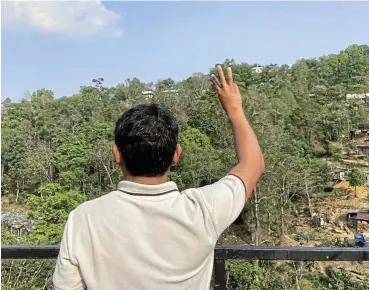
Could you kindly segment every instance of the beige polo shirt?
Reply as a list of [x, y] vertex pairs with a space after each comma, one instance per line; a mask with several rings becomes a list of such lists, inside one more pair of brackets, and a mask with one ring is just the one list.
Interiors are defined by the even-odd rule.
[[146, 185], [123, 181], [118, 184], [119, 189], [99, 198], [83, 203], [70, 213], [63, 236], [53, 280], [54, 288], [58, 290], [132, 290], [144, 290], [148, 289], [159, 290], [209, 290], [213, 264], [214, 247], [219, 236], [240, 214], [245, 204], [245, 186], [239, 177], [228, 175], [215, 183], [199, 188], [193, 188], [180, 192], [173, 181], [158, 185]]

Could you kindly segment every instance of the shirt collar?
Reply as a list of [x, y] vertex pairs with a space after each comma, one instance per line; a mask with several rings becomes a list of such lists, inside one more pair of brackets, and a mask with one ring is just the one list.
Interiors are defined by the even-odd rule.
[[177, 186], [176, 183], [175, 183], [171, 181], [164, 183], [156, 185], [149, 185], [136, 183], [129, 181], [122, 181], [118, 183], [118, 190], [124, 193], [137, 196], [158, 196], [162, 195], [176, 191], [179, 191]]

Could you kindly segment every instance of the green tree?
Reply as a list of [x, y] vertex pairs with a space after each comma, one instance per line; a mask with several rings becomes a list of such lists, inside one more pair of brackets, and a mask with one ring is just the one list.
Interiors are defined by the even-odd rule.
[[57, 148], [53, 156], [53, 160], [54, 164], [59, 171], [59, 177], [62, 185], [72, 188], [80, 184], [84, 176], [85, 169], [89, 156], [89, 147], [85, 140], [82, 136], [72, 136], [68, 141]]
[[178, 164], [173, 170], [171, 174], [171, 178], [178, 183], [181, 188], [186, 188], [194, 186], [199, 186], [210, 182], [214, 178], [220, 177], [219, 176], [222, 164], [217, 151], [211, 146], [209, 137], [201, 133], [197, 128], [188, 127], [180, 133], [179, 142], [182, 146], [183, 152]]
[[156, 86], [156, 91], [160, 91], [164, 90], [173, 89], [175, 88], [175, 81], [173, 79], [169, 78], [161, 80], [160, 80], [156, 83], [155, 88]]
[[364, 186], [366, 181], [366, 177], [364, 172], [361, 170], [357, 168], [353, 168], [349, 173], [348, 172], [347, 179], [350, 185], [355, 187], [355, 195], [357, 192], [357, 186]]
[[86, 197], [79, 192], [74, 190], [70, 191], [63, 191], [61, 186], [57, 184], [48, 184], [40, 187], [40, 195], [30, 195], [26, 202], [31, 209], [28, 214], [31, 219], [35, 220], [36, 229], [32, 232], [31, 236], [32, 242], [39, 244], [52, 243], [52, 244], [60, 242], [63, 231], [64, 225], [67, 220], [69, 213], [79, 205], [86, 200]]

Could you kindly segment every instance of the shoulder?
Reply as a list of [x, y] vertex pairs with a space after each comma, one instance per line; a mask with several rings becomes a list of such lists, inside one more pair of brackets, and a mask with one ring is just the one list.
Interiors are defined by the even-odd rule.
[[112, 202], [113, 202], [114, 198], [115, 191], [109, 193], [94, 199], [84, 202], [76, 207], [70, 214], [70, 218], [80, 218], [87, 215], [94, 214], [98, 213], [101, 209], [106, 209], [106, 206]]
[[244, 200], [244, 196], [246, 191], [246, 187], [244, 183], [241, 178], [233, 174], [229, 174], [217, 181], [211, 184], [196, 188], [190, 188], [183, 191], [182, 190], [182, 194], [192, 200], [195, 200], [199, 202], [206, 202], [207, 199], [217, 196], [224, 196], [225, 199], [229, 193], [239, 195], [241, 196], [242, 200]]
[[232, 174], [227, 175], [216, 182], [199, 188], [199, 190], [203, 193], [215, 193], [227, 191], [233, 191], [231, 192], [237, 191], [244, 192], [246, 191], [246, 187], [244, 183], [241, 178], [236, 175]]

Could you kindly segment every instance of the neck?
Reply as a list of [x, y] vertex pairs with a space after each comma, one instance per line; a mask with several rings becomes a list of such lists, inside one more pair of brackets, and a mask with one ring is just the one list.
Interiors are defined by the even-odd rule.
[[133, 176], [129, 174], [125, 174], [125, 180], [128, 181], [141, 184], [152, 185], [162, 184], [167, 182], [168, 180], [168, 173], [166, 173], [162, 176], [156, 177], [149, 177], [137, 176]]

